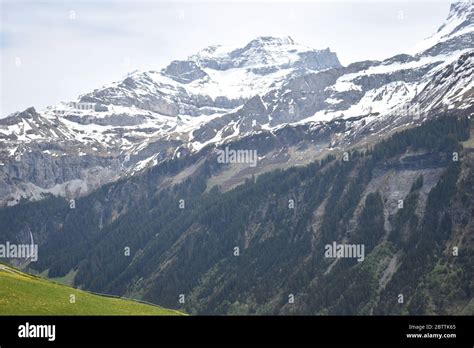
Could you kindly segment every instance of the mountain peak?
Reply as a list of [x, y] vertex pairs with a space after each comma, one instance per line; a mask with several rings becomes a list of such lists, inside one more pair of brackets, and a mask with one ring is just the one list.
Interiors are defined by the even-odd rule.
[[33, 106], [31, 106], [22, 111], [18, 111], [8, 115], [5, 119], [18, 117], [23, 118], [30, 118], [35, 115], [39, 115], [38, 114]]
[[250, 41], [248, 45], [256, 44], [261, 45], [279, 46], [286, 45], [291, 45], [295, 44], [294, 40], [289, 36], [278, 37], [272, 36], [260, 36]]
[[187, 59], [194, 62], [200, 67], [218, 70], [226, 70], [234, 68], [245, 68], [256, 69], [254, 73], [266, 73], [278, 68], [283, 69], [295, 67], [306, 67], [313, 70], [318, 70], [327, 68], [341, 66], [336, 55], [328, 49], [322, 50], [317, 50], [297, 43], [289, 36], [259, 36], [250, 41], [243, 47], [233, 47], [217, 45], [207, 47]]
[[454, 17], [461, 17], [466, 15], [467, 14], [472, 14], [474, 11], [474, 2], [471, 0], [467, 1], [459, 1], [451, 4], [450, 7], [450, 11], [448, 17], [448, 19]]
[[257, 46], [261, 47], [268, 46], [276, 46], [293, 45], [297, 45], [293, 39], [289, 36], [258, 36], [247, 43], [247, 44], [243, 46], [212, 45], [208, 46], [198, 52], [189, 58], [196, 57], [223, 56], [229, 54], [234, 51]]
[[[201, 50], [188, 58], [189, 60], [200, 61], [219, 59], [231, 59], [246, 52], [254, 50], [258, 50], [260, 55], [266, 51], [278, 50], [282, 51], [292, 49], [283, 46], [299, 46], [300, 50], [303, 46], [298, 44], [289, 36], [283, 36], [279, 37], [275, 36], [258, 36], [243, 46], [211, 45]], [[313, 49], [306, 47], [303, 48], [308, 51]]]
[[448, 35], [453, 33], [469, 25], [473, 25], [474, 15], [474, 1], [461, 1], [450, 4], [450, 11], [446, 20], [440, 28], [438, 29], [438, 33], [443, 32], [443, 35]]
[[474, 41], [472, 37], [474, 32], [474, 2], [469, 0], [470, 1], [460, 1], [451, 4], [448, 16], [444, 22], [439, 28], [436, 33], [417, 44], [410, 52], [413, 55], [417, 54], [432, 55], [454, 51], [472, 47]]

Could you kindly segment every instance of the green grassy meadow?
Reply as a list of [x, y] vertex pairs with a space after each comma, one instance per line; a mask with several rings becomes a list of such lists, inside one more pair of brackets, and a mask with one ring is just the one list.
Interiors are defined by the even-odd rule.
[[[100, 296], [76, 289], [39, 277], [24, 273], [12, 267], [0, 264], [0, 315], [166, 315], [184, 315], [181, 312], [130, 300]], [[70, 303], [71, 295], [75, 295], [75, 303]]]

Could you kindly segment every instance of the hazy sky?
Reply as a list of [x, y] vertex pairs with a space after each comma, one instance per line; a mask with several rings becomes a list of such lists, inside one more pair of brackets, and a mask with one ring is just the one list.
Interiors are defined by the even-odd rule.
[[449, 5], [448, 1], [399, 2], [375, 1], [342, 1], [338, 2], [306, 1], [301, 2], [267, 1], [258, 2], [242, 1], [94, 1], [0, 1], [0, 49], [1, 57], [0, 96], [0, 117], [31, 106], [41, 109], [56, 102], [71, 100], [104, 84], [121, 79], [129, 72], [135, 70], [158, 70], [174, 59], [183, 59], [208, 45], [217, 44], [245, 44], [255, 37], [265, 35], [290, 36], [297, 42], [316, 48], [329, 48], [337, 53], [342, 65], [365, 59], [382, 59], [405, 51], [424, 38], [434, 33], [448, 15]]

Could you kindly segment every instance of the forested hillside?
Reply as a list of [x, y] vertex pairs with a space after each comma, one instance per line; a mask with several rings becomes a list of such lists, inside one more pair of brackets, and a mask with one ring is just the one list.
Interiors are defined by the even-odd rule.
[[[212, 156], [167, 162], [140, 175], [112, 183], [73, 203], [54, 197], [35, 203], [22, 202], [16, 206], [0, 210], [0, 240], [28, 240], [31, 231], [39, 245], [39, 261], [28, 266], [38, 271], [48, 271], [51, 278], [77, 271], [73, 284], [92, 290], [141, 298], [167, 307], [183, 309], [187, 312], [196, 314], [474, 314], [473, 260], [474, 152], [460, 143], [469, 139], [470, 121], [467, 117], [440, 117], [399, 133], [371, 147], [340, 151], [305, 166], [273, 171], [250, 179], [230, 191], [209, 185], [209, 179], [221, 169]], [[364, 244], [365, 256], [363, 262], [353, 258], [329, 258], [325, 256], [325, 246], [334, 243]], [[170, 181], [192, 165], [194, 172], [172, 186]]]

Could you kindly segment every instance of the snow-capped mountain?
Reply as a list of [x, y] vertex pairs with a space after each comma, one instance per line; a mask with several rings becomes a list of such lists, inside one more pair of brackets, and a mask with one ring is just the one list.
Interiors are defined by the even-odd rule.
[[136, 72], [121, 81], [115, 82], [80, 97], [76, 101], [59, 103], [40, 112], [32, 108], [14, 114], [0, 121], [1, 162], [0, 185], [0, 203], [15, 204], [22, 197], [38, 199], [46, 192], [71, 197], [90, 192], [104, 183], [118, 179], [121, 175], [133, 173], [163, 160], [201, 149], [205, 144], [194, 140], [193, 131], [212, 120], [237, 109], [254, 96], [279, 87], [290, 78], [304, 75], [308, 73], [341, 66], [335, 54], [329, 50], [316, 50], [297, 44], [290, 38], [259, 37], [242, 48], [215, 46], [206, 48], [184, 61], [174, 61], [160, 71]]
[[172, 62], [165, 68], [160, 71], [138, 72], [120, 81], [81, 97], [79, 101], [118, 105], [126, 107], [133, 106], [168, 116], [187, 115], [194, 116], [220, 114], [241, 105], [243, 101], [253, 96], [267, 93], [269, 89], [280, 87], [289, 78], [303, 75], [307, 73], [341, 66], [336, 55], [328, 49], [319, 51], [297, 44], [290, 38], [259, 37], [242, 48], [215, 46], [208, 47], [185, 60]]
[[0, 204], [16, 204], [21, 197], [37, 199], [48, 193], [71, 197], [85, 194], [106, 183], [165, 161], [201, 151], [205, 147], [227, 143], [260, 133], [274, 134], [283, 127], [323, 127], [325, 123], [340, 120], [346, 122], [344, 133], [336, 135], [326, 146], [331, 149], [351, 146], [371, 135], [382, 136], [399, 127], [430, 116], [433, 110], [466, 109], [473, 105], [474, 6], [472, 2], [461, 2], [452, 5], [447, 19], [436, 33], [406, 54], [401, 54], [382, 61], [367, 61], [341, 66], [336, 55], [328, 49], [316, 50], [297, 44], [290, 38], [259, 37], [242, 47], [210, 46], [184, 60], [174, 61], [160, 71], [136, 72], [125, 78], [79, 97], [76, 101], [60, 103], [38, 112], [33, 107], [0, 120]]

